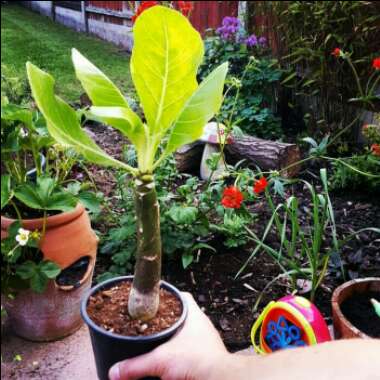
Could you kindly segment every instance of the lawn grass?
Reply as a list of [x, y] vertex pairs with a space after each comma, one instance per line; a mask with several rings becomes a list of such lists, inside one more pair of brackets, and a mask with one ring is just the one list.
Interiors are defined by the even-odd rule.
[[25, 62], [30, 61], [50, 73], [56, 80], [56, 89], [58, 94], [68, 101], [73, 102], [78, 101], [80, 95], [84, 92], [75, 76], [71, 60], [71, 48], [75, 47], [103, 71], [126, 93], [131, 90], [131, 80], [129, 68], [129, 55], [125, 52], [120, 51], [118, 47], [91, 36], [72, 30], [54, 22], [48, 18], [32, 12], [22, 7], [10, 4], [1, 6], [1, 63], [5, 65], [10, 75], [22, 78], [26, 78]]

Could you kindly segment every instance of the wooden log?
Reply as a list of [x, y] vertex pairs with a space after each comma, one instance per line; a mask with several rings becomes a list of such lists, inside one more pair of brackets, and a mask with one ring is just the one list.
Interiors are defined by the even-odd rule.
[[[226, 161], [233, 165], [244, 159], [246, 160], [244, 165], [255, 169], [257, 165], [262, 171], [275, 170], [281, 171], [281, 175], [288, 178], [296, 176], [300, 169], [300, 165], [292, 165], [300, 160], [300, 152], [299, 147], [295, 144], [284, 143], [256, 138], [251, 136], [246, 135], [242, 137], [234, 137], [232, 142], [225, 146]], [[201, 160], [205, 142], [197, 141], [191, 144], [185, 145], [176, 151], [175, 156], [177, 169], [181, 172], [184, 172], [199, 175]], [[288, 167], [292, 166], [287, 169], [282, 171], [281, 170]]]
[[293, 177], [297, 175], [300, 169], [300, 165], [291, 166], [300, 160], [300, 152], [299, 147], [295, 144], [291, 144], [261, 139], [246, 135], [242, 137], [234, 137], [232, 142], [225, 147], [226, 161], [230, 164], [234, 164], [245, 158], [247, 166], [254, 168], [257, 166], [263, 171], [272, 170], [276, 170], [281, 171], [281, 175], [285, 177]]
[[176, 160], [176, 166], [179, 172], [188, 173], [199, 175], [201, 161], [205, 143], [201, 141], [196, 141], [191, 144], [184, 145], [177, 150], [174, 155]]

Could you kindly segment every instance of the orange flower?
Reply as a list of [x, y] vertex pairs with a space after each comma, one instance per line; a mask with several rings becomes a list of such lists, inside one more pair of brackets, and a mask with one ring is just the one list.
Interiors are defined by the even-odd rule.
[[373, 62], [372, 67], [376, 70], [380, 70], [380, 57], [378, 57], [374, 59]]
[[240, 208], [242, 203], [244, 199], [243, 195], [240, 190], [236, 187], [234, 186], [230, 186], [225, 189], [223, 193], [223, 197], [221, 201], [221, 203], [224, 207], [229, 208]]
[[266, 188], [268, 184], [268, 182], [265, 177], [262, 177], [262, 178], [256, 181], [253, 189], [254, 193], [258, 194], [264, 191]]
[[380, 157], [380, 145], [378, 144], [372, 144], [371, 149], [373, 155]]
[[335, 56], [336, 57], [340, 57], [341, 53], [341, 49], [339, 48], [335, 48], [332, 52], [331, 54]]

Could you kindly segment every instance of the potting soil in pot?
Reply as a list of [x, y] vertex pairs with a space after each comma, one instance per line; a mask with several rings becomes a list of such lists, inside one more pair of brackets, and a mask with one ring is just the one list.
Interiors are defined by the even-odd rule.
[[366, 293], [359, 293], [355, 294], [351, 297], [347, 298], [341, 305], [342, 312], [348, 321], [357, 328], [363, 332], [367, 335], [376, 338], [380, 338], [380, 318], [375, 312], [370, 300], [373, 298], [380, 301], [380, 294], [377, 292], [370, 292]]
[[129, 315], [128, 310], [128, 300], [131, 287], [131, 282], [122, 282], [112, 288], [98, 292], [94, 296], [90, 297], [87, 309], [88, 314], [95, 324], [103, 328], [108, 331], [122, 335], [128, 336], [149, 335], [157, 333], [166, 329], [173, 325], [180, 318], [182, 311], [181, 302], [172, 294], [164, 289], [160, 289], [160, 305], [156, 316], [152, 319], [146, 322], [132, 319]]

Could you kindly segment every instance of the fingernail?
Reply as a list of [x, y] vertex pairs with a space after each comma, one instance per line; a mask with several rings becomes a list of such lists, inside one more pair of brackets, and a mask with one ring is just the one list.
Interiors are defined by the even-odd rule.
[[120, 373], [120, 371], [119, 364], [117, 364], [112, 367], [111, 368], [109, 372], [109, 379], [112, 380], [121, 380]]

